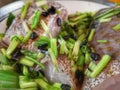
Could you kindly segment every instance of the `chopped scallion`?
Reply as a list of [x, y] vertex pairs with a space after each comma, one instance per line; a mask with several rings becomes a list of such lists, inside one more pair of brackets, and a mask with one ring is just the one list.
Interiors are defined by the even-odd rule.
[[103, 19], [108, 18], [109, 18], [115, 15], [120, 13], [120, 8], [118, 8], [116, 9], [110, 13], [105, 15], [106, 16], [104, 16], [99, 19], [105, 18]]
[[93, 38], [95, 33], [95, 29], [93, 28], [90, 33], [88, 37], [88, 41], [92, 41]]
[[0, 33], [0, 41], [3, 39], [4, 35], [4, 33]]
[[49, 33], [49, 29], [46, 24], [42, 19], [40, 23], [43, 29], [44, 29], [46, 33]]
[[43, 69], [45, 69], [45, 66], [40, 62], [30, 57], [26, 56], [24, 57], [29, 60], [30, 60], [38, 65]]
[[58, 54], [57, 45], [57, 40], [53, 38], [54, 39], [51, 39], [50, 45], [51, 43], [50, 47], [54, 53], [57, 59]]
[[5, 29], [8, 29], [12, 23], [15, 18], [15, 17], [11, 12], [8, 17], [6, 25], [7, 25], [7, 28]]
[[26, 56], [28, 56], [35, 59], [40, 59], [44, 57], [44, 54], [39, 52], [39, 53], [31, 51], [25, 50], [21, 50], [21, 53], [25, 55]]
[[85, 75], [89, 77], [90, 77], [91, 73], [91, 71], [87, 69], [85, 71]]
[[29, 76], [28, 66], [27, 68], [27, 66], [23, 66], [23, 73], [25, 76]]
[[28, 31], [26, 35], [23, 39], [22, 42], [25, 43], [28, 41], [31, 36], [32, 32], [33, 31]]
[[74, 45], [74, 46], [72, 54], [75, 60], [76, 59], [78, 58], [78, 55], [80, 47], [80, 42], [78, 41], [76, 41]]
[[9, 63], [8, 59], [5, 57], [5, 55], [0, 52], [0, 62], [5, 65], [8, 65]]
[[97, 40], [98, 43], [104, 43], [108, 42], [108, 40]]
[[61, 38], [59, 41], [60, 45], [60, 54], [68, 54], [69, 50], [68, 52], [68, 49], [66, 45], [66, 41], [65, 43], [64, 39]]
[[50, 47], [48, 50], [52, 61], [57, 71], [59, 70], [58, 67], [57, 60], [54, 53]]
[[97, 19], [106, 15], [113, 11], [115, 9], [111, 8], [113, 9], [110, 9], [101, 14], [94, 18]]
[[20, 59], [19, 63], [27, 66], [32, 67], [34, 64], [34, 62], [24, 57]]
[[26, 80], [26, 76], [19, 76], [19, 84], [21, 89], [33, 88], [37, 88], [37, 83], [32, 80], [33, 79]]
[[40, 19], [41, 12], [38, 10], [35, 12], [35, 15], [32, 20], [31, 27], [32, 29], [36, 29]]
[[95, 67], [96, 69], [96, 64], [94, 62], [90, 62], [89, 67], [90, 70], [94, 71]]
[[100, 74], [101, 71], [106, 67], [108, 63], [111, 59], [111, 56], [107, 55], [106, 55], [102, 56], [102, 57], [100, 61], [97, 65], [93, 72], [92, 72], [90, 76], [93, 78], [94, 78], [99, 74]]
[[46, 4], [44, 4], [40, 7], [44, 10], [47, 11], [48, 7], [48, 5]]
[[11, 58], [11, 55], [20, 43], [20, 39], [16, 36], [14, 36], [11, 40], [10, 44], [6, 51], [6, 56], [9, 58]]
[[79, 54], [78, 59], [76, 63], [78, 66], [83, 67], [85, 62], [85, 56], [83, 54]]
[[85, 54], [85, 64], [89, 64], [90, 62], [90, 55], [87, 51]]
[[25, 7], [24, 5], [21, 11], [21, 18], [24, 19], [25, 17], [30, 4], [30, 2], [27, 2], [25, 5]]
[[120, 29], [120, 24], [118, 24], [114, 26], [113, 29], [115, 31], [119, 31]]
[[113, 19], [111, 18], [103, 18], [99, 19], [100, 24], [101, 23], [105, 22], [109, 22]]
[[39, 7], [42, 5], [46, 4], [47, 2], [44, 0], [40, 0], [36, 2], [36, 6]]

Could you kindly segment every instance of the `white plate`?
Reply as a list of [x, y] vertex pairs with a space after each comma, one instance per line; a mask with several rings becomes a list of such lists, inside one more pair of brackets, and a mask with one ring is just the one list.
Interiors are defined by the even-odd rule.
[[[84, 1], [56, 1], [60, 3], [64, 6], [65, 6], [68, 11], [69, 15], [71, 13], [75, 13], [76, 11], [83, 12], [92, 12], [97, 11], [103, 8], [107, 8], [109, 6], [107, 6], [100, 4], [92, 2]], [[3, 33], [6, 27], [6, 23], [5, 25], [6, 21], [5, 20], [1, 22], [0, 23], [0, 27], [1, 25], [0, 32], [1, 33], [2, 31]]]
[[107, 8], [108, 6], [100, 4], [94, 2], [86, 1], [69, 1], [65, 0], [67, 1], [57, 1], [66, 7], [70, 15], [70, 13], [73, 13], [77, 11], [84, 12], [88, 12], [95, 11], [99, 10], [103, 8]]

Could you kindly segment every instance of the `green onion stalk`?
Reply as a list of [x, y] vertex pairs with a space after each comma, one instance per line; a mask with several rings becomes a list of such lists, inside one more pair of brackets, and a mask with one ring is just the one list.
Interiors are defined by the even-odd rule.
[[107, 43], [109, 41], [107, 40], [97, 40], [98, 43]]
[[112, 12], [113, 11], [114, 11], [113, 7], [112, 9], [110, 9], [99, 15], [94, 18], [97, 19], [102, 17]]
[[44, 54], [39, 52], [39, 53], [27, 50], [21, 50], [21, 53], [25, 55], [26, 56], [30, 57], [34, 59], [42, 59], [44, 56]]
[[50, 47], [54, 53], [54, 54], [57, 58], [58, 54], [57, 45], [57, 40], [53, 38], [52, 40], [51, 38], [50, 45], [51, 43]]
[[24, 19], [26, 15], [28, 9], [30, 5], [30, 2], [28, 2], [25, 4], [26, 5], [22, 7], [21, 12], [21, 18]]
[[25, 57], [22, 57], [19, 62], [21, 64], [31, 67], [34, 65], [34, 62]]
[[[45, 5], [47, 2], [46, 0], [36, 0], [36, 5], [37, 7], [40, 7], [41, 5]], [[44, 6], [41, 7], [44, 9]], [[45, 8], [45, 11], [47, 8]], [[45, 6], [45, 7], [47, 7]]]
[[0, 60], [1, 64], [8, 65], [10, 64], [8, 60], [5, 55], [1, 52], [0, 53]]
[[31, 27], [32, 30], [37, 28], [38, 23], [39, 23], [41, 13], [38, 9], [35, 13], [35, 16], [32, 18]]
[[93, 72], [92, 72], [90, 76], [93, 78], [94, 78], [98, 75], [99, 75], [101, 71], [105, 68], [111, 59], [111, 56], [107, 55], [106, 55], [102, 56], [102, 57], [100, 61], [97, 65]]
[[109, 18], [120, 13], [120, 8], [118, 8], [116, 9], [110, 13], [105, 15], [106, 16], [102, 16], [99, 20], [105, 18]]
[[61, 85], [60, 83], [56, 83], [52, 85], [45, 81], [39, 78], [37, 79], [35, 79], [35, 81], [39, 86], [41, 89], [46, 90], [62, 90]]
[[32, 33], [32, 32], [28, 27], [26, 22], [23, 22], [23, 26], [26, 34], [23, 39], [22, 42], [25, 43], [28, 41]]
[[92, 72], [90, 70], [86, 69], [84, 73], [87, 77], [91, 77], [90, 76]]
[[62, 39], [59, 39], [60, 47], [60, 54], [68, 54], [69, 51], [68, 50], [67, 45], [64, 39], [60, 38]]
[[9, 65], [5, 65], [1, 64], [0, 66], [0, 70], [5, 70], [14, 71], [14, 67]]
[[38, 65], [43, 69], [45, 69], [45, 66], [40, 62], [30, 57], [26, 56], [25, 57], [25, 58], [33, 62]]
[[73, 51], [72, 54], [74, 59], [76, 60], [78, 57], [78, 55], [80, 47], [80, 42], [78, 41], [76, 41], [74, 45]]
[[111, 17], [109, 18], [105, 18], [99, 19], [100, 24], [101, 23], [105, 22], [109, 22], [113, 19]]
[[9, 46], [6, 51], [6, 56], [9, 58], [11, 58], [11, 55], [20, 43], [21, 42], [18, 36], [13, 36], [11, 39], [10, 45]]
[[19, 84], [21, 89], [28, 89], [33, 88], [37, 88], [37, 83], [32, 79], [31, 78], [27, 79], [26, 80], [26, 76], [19, 76]]
[[97, 66], [94, 62], [90, 62], [89, 67], [88, 67], [91, 71], [95, 71], [94, 70], [96, 67]]
[[95, 33], [95, 29], [93, 28], [90, 33], [88, 37], [88, 41], [92, 41], [93, 38]]
[[83, 68], [85, 61], [85, 56], [84, 55], [80, 53], [80, 52], [79, 50], [79, 55], [76, 63], [78, 67], [79, 65], [82, 69]]
[[85, 64], [89, 64], [90, 62], [90, 52], [89, 54], [86, 50], [85, 57]]
[[2, 90], [7, 89], [7, 90], [11, 88], [16, 89], [14, 88], [19, 88], [19, 82], [18, 84], [19, 81], [18, 74], [13, 71], [5, 70], [0, 70], [0, 90]]
[[0, 41], [3, 39], [4, 35], [4, 33], [0, 33]]
[[49, 30], [48, 26], [46, 24], [42, 19], [40, 22], [40, 23], [43, 29], [45, 30], [46, 34], [48, 34], [50, 38], [51, 39], [52, 39], [52, 35], [50, 31]]
[[113, 29], [115, 31], [119, 31], [120, 29], [120, 24], [118, 24], [114, 26]]
[[59, 71], [59, 70], [56, 57], [54, 53], [50, 47], [48, 50], [49, 53], [54, 66], [55, 66], [56, 70]]

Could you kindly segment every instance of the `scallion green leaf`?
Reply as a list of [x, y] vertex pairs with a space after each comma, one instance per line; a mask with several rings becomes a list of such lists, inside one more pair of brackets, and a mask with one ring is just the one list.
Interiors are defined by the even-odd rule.
[[8, 17], [7, 21], [6, 25], [7, 23], [7, 28], [5, 29], [8, 29], [12, 23], [15, 18], [15, 17], [11, 12]]
[[46, 44], [48, 44], [48, 48], [50, 45], [50, 39], [49, 38], [45, 36], [41, 36], [35, 43], [34, 45], [38, 47], [39, 46]]

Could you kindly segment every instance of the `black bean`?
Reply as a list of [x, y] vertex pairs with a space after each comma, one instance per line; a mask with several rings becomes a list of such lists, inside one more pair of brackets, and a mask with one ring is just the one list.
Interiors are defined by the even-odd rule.
[[42, 16], [47, 17], [49, 14], [47, 11], [46, 12], [42, 12]]
[[60, 26], [62, 25], [62, 21], [61, 18], [58, 17], [57, 20], [57, 25]]
[[92, 50], [89, 46], [88, 48], [88, 52], [91, 53], [92, 51]]
[[80, 45], [81, 47], [87, 44], [87, 40], [83, 41]]
[[34, 32], [33, 31], [30, 38], [33, 40], [37, 38], [39, 36]]
[[20, 52], [21, 48], [17, 48], [13, 53], [12, 55], [14, 60], [15, 58], [16, 60], [20, 57], [24, 55]]
[[71, 37], [71, 38], [75, 40], [77, 40], [77, 36], [74, 34], [73, 34], [69, 36]]
[[22, 68], [21, 67], [22, 65], [17, 63], [15, 67], [16, 71], [16, 72], [21, 73], [22, 73]]
[[51, 6], [52, 7], [47, 10], [49, 12], [47, 13], [54, 14], [56, 13], [56, 11], [55, 7]]
[[41, 53], [45, 54], [47, 51], [48, 50], [40, 50]]
[[66, 84], [62, 84], [61, 87], [62, 90], [71, 90], [71, 86]]
[[77, 70], [76, 69], [75, 75], [78, 80], [78, 82], [82, 84], [84, 80], [84, 75], [83, 71]]
[[98, 24], [99, 23], [94, 21], [91, 25], [91, 28], [97, 28]]
[[120, 18], [120, 13], [116, 15], [118, 16], [116, 17]]
[[77, 25], [75, 25], [71, 27], [74, 31], [78, 31], [78, 29]]
[[38, 49], [42, 50], [46, 50], [46, 49], [48, 46], [48, 44], [42, 44], [44, 45], [40, 45], [39, 44]]
[[100, 58], [100, 55], [96, 53], [91, 53], [91, 58], [96, 61], [97, 60]]
[[67, 40], [71, 37], [69, 36], [65, 36], [63, 37], [65, 41], [66, 40]]

